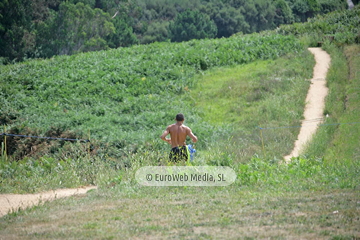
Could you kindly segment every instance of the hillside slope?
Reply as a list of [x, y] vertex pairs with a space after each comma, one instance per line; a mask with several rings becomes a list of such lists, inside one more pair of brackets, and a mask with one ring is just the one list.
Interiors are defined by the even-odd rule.
[[[0, 125], [6, 125], [7, 133], [39, 136], [78, 138], [92, 138], [93, 150], [119, 159], [128, 153], [134, 153], [144, 146], [151, 150], [162, 150], [161, 146], [155, 141], [165, 125], [169, 123], [178, 112], [183, 112], [191, 122], [200, 122], [200, 117], [185, 99], [197, 81], [194, 77], [213, 68], [253, 62], [262, 59], [275, 59], [285, 54], [299, 51], [304, 47], [292, 36], [284, 36], [272, 33], [241, 35], [225, 39], [192, 41], [181, 43], [158, 43], [76, 55], [56, 57], [48, 60], [35, 60], [7, 66], [0, 66]], [[50, 143], [37, 139], [28, 139], [13, 138], [7, 153], [18, 159], [28, 155], [39, 156], [56, 152], [66, 144], [64, 142]], [[211, 135], [202, 124], [197, 124], [198, 134], [207, 137]], [[40, 145], [35, 150], [34, 145]]]

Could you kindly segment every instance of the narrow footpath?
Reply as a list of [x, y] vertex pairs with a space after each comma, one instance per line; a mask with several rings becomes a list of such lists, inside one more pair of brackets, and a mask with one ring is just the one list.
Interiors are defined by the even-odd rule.
[[328, 93], [328, 89], [326, 86], [326, 78], [328, 70], [331, 60], [330, 55], [324, 51], [320, 48], [308, 48], [309, 51], [314, 55], [316, 63], [314, 67], [313, 74], [313, 78], [311, 79], [311, 83], [306, 99], [306, 105], [304, 111], [304, 119], [302, 122], [299, 134], [297, 140], [295, 141], [294, 148], [290, 154], [284, 157], [286, 162], [290, 161], [292, 157], [298, 157], [299, 155], [306, 145], [311, 139], [313, 135], [316, 131], [318, 127], [318, 124], [322, 122], [324, 117], [325, 99]]
[[54, 200], [75, 195], [79, 195], [84, 194], [88, 191], [97, 188], [94, 186], [88, 186], [90, 187], [85, 187], [73, 189], [59, 189], [51, 191], [41, 193], [33, 194], [0, 194], [0, 217], [5, 215], [14, 211], [18, 211], [20, 209], [25, 209], [32, 206], [38, 205], [45, 202]]

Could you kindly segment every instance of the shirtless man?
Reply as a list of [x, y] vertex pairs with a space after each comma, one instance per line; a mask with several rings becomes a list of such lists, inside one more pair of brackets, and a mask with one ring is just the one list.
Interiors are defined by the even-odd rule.
[[[187, 161], [190, 157], [189, 151], [186, 145], [185, 141], [187, 136], [189, 136], [195, 144], [197, 141], [197, 137], [193, 134], [191, 129], [183, 124], [183, 123], [185, 119], [183, 114], [179, 113], [180, 114], [177, 114], [175, 119], [176, 123], [168, 126], [161, 136], [159, 137], [163, 140], [170, 144], [172, 148], [169, 156], [170, 160], [171, 161], [176, 162], [184, 160]], [[166, 137], [169, 133], [170, 134], [170, 138], [166, 138]]]

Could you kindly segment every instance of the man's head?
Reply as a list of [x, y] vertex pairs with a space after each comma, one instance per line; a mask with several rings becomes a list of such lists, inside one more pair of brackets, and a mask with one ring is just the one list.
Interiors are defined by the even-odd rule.
[[185, 119], [183, 114], [182, 113], [178, 113], [180, 114], [177, 114], [175, 119], [177, 120], [175, 121], [181, 121], [179, 122], [184, 121], [184, 119]]

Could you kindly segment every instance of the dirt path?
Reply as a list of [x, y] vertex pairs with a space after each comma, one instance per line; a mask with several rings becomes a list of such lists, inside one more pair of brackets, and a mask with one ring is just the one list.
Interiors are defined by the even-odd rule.
[[40, 193], [34, 194], [0, 194], [0, 217], [1, 217], [11, 212], [16, 211], [20, 209], [23, 209], [49, 201], [74, 195], [84, 194], [88, 191], [92, 189], [96, 189], [96, 186], [88, 186], [90, 187], [85, 187], [73, 189], [60, 189], [47, 192]]
[[302, 149], [311, 138], [316, 131], [318, 127], [318, 123], [323, 121], [323, 113], [325, 105], [325, 98], [328, 93], [328, 89], [326, 86], [326, 77], [328, 69], [329, 68], [331, 59], [329, 54], [328, 54], [320, 48], [308, 48], [309, 51], [314, 55], [316, 63], [314, 67], [313, 74], [313, 78], [311, 79], [311, 83], [306, 99], [306, 104], [304, 112], [304, 119], [302, 122], [300, 132], [296, 141], [295, 140], [294, 148], [290, 154], [284, 157], [286, 162], [290, 161], [291, 157], [296, 157], [300, 154]]

